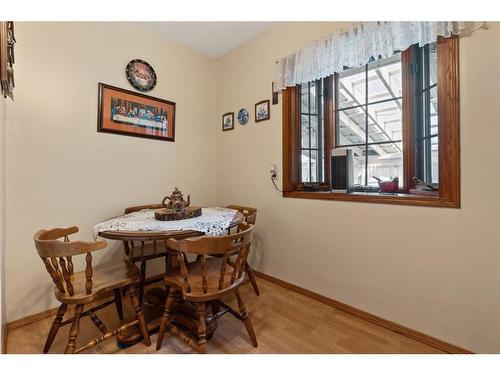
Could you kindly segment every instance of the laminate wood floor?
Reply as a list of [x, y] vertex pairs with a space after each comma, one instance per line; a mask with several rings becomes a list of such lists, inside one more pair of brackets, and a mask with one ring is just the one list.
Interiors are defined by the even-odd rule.
[[[228, 313], [218, 320], [218, 327], [212, 339], [207, 342], [208, 353], [220, 353], [224, 354], [237, 353], [442, 353], [436, 349], [361, 319], [259, 278], [258, 281], [262, 296], [256, 297], [249, 283], [241, 288], [241, 292], [252, 320], [259, 345], [253, 349], [243, 324]], [[53, 318], [48, 318], [9, 331], [7, 339], [7, 353], [41, 353], [49, 329]], [[156, 353], [192, 353], [193, 351], [177, 338], [166, 336], [160, 351], [155, 350], [157, 334], [151, 336], [152, 344], [149, 348], [140, 343], [125, 349], [119, 349], [114, 338], [98, 345], [85, 353], [149, 354]], [[101, 334], [88, 317], [82, 320], [78, 342], [83, 343]], [[118, 327], [119, 323], [113, 304], [97, 313], [109, 329]], [[50, 353], [63, 353], [67, 339], [70, 325], [61, 328], [51, 348]], [[125, 319], [132, 319], [133, 313], [128, 298], [124, 298]], [[226, 302], [231, 306], [236, 307], [234, 298], [228, 297]]]

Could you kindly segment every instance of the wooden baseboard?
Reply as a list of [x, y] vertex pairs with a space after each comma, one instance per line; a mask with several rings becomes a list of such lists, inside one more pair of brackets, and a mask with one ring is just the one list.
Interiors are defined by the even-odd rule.
[[0, 354], [7, 354], [7, 330], [8, 332], [7, 324], [3, 324], [2, 331], [2, 353]]
[[[42, 320], [46, 318], [55, 316], [59, 307], [59, 306], [46, 310], [42, 312], [31, 315], [9, 322], [7, 322], [5, 331], [11, 330], [36, 322]], [[163, 275], [158, 276], [154, 276], [146, 278], [145, 283], [147, 285], [153, 284], [158, 282], [163, 279]], [[112, 296], [112, 292], [108, 292], [110, 293], [103, 294], [103, 299], [107, 298]], [[71, 305], [67, 307], [67, 312], [72, 311], [76, 307]]]
[[[59, 307], [55, 307], [45, 311], [24, 317], [7, 323], [6, 325], [7, 331], [15, 329], [50, 317], [55, 316], [55, 315]], [[72, 306], [68, 306], [68, 312], [71, 307]]]
[[274, 284], [293, 291], [320, 302], [353, 315], [377, 325], [403, 335], [414, 340], [425, 344], [450, 354], [473, 354], [473, 352], [454, 345], [428, 335], [377, 316], [346, 304], [295, 285], [258, 271], [253, 270], [254, 275]]

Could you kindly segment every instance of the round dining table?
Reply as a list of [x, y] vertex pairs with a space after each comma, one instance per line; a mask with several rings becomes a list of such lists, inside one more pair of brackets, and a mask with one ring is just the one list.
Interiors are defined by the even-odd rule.
[[[181, 239], [200, 236], [206, 234], [202, 232], [194, 230], [151, 230], [105, 230], [97, 232], [97, 236], [107, 239], [122, 241], [126, 243], [129, 241], [145, 242], [150, 241], [165, 241], [172, 238], [177, 239]], [[150, 334], [157, 332], [159, 328], [166, 298], [166, 290], [161, 287], [154, 287], [149, 289], [145, 293], [143, 303], [143, 308], [144, 314]], [[196, 336], [198, 331], [195, 328], [198, 320], [197, 311], [191, 304], [183, 300], [181, 290], [175, 294], [175, 303], [172, 310], [171, 321], [188, 329]], [[142, 341], [142, 337], [137, 327], [132, 327], [131, 329], [125, 330], [117, 335], [118, 345], [125, 346], [130, 346]], [[212, 313], [206, 314], [207, 340], [213, 335], [217, 326], [216, 319]], [[236, 211], [227, 229], [229, 233], [231, 228], [237, 227], [244, 219], [243, 213]], [[165, 255], [171, 258], [166, 262], [172, 267], [178, 266], [177, 259], [177, 253], [172, 252]], [[161, 275], [156, 275], [156, 279], [161, 279]], [[119, 218], [126, 215], [122, 215], [112, 219]], [[145, 285], [139, 285], [142, 289]]]

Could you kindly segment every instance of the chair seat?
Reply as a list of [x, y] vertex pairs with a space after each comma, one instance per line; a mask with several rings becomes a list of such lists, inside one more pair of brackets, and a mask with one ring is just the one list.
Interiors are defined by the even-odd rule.
[[128, 258], [133, 262], [138, 262], [144, 260], [152, 259], [166, 256], [168, 252], [164, 241], [159, 241], [155, 243], [151, 242], [143, 244], [129, 249], [129, 253]]
[[68, 304], [85, 304], [101, 298], [106, 294], [116, 289], [129, 285], [138, 280], [139, 271], [137, 267], [128, 261], [112, 261], [100, 264], [93, 267], [92, 284], [92, 292], [89, 294], [86, 293], [86, 276], [84, 271], [74, 273], [70, 279], [74, 291], [74, 295], [70, 297], [69, 293], [62, 293], [55, 287], [55, 293], [56, 297], [60, 302]]
[[[214, 294], [210, 293], [204, 294], [201, 273], [201, 262], [199, 260], [187, 264], [187, 268], [191, 290], [189, 293], [182, 289], [183, 279], [180, 268], [174, 268], [168, 271], [164, 277], [166, 284], [175, 286], [182, 291], [184, 300], [196, 302], [214, 300]], [[220, 276], [220, 272], [223, 260], [220, 258], [211, 257], [206, 260], [206, 269], [208, 290], [212, 291], [217, 289], [217, 295], [221, 296], [232, 292], [243, 283], [246, 274], [243, 272], [240, 278], [236, 278], [234, 283], [230, 282], [232, 273], [234, 269], [231, 265], [227, 264], [225, 272], [224, 281], [222, 288], [218, 290]]]

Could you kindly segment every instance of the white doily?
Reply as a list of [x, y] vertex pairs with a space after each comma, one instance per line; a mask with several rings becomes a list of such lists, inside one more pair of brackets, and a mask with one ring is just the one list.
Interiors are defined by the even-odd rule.
[[120, 216], [95, 225], [93, 230], [94, 238], [97, 238], [99, 232], [108, 231], [160, 231], [193, 230], [202, 232], [210, 236], [220, 236], [225, 234], [237, 211], [233, 209], [218, 207], [211, 207], [207, 208], [202, 208], [202, 215], [198, 217], [183, 220], [171, 221], [159, 221], [154, 218], [154, 210], [148, 209]]

